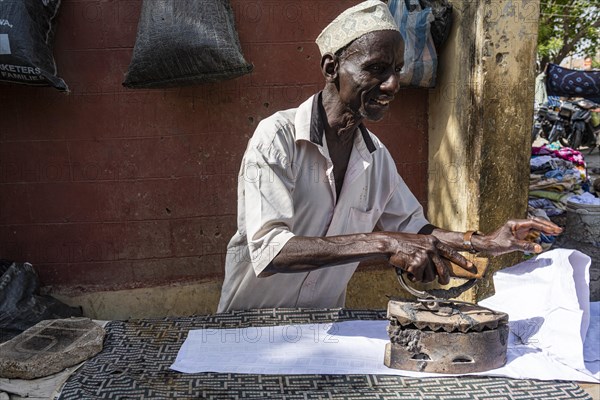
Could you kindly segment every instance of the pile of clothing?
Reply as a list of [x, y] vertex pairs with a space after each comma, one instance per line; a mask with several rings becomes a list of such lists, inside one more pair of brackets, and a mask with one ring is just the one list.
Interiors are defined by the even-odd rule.
[[548, 144], [540, 147], [533, 147], [530, 165], [529, 208], [535, 210], [534, 215], [551, 217], [562, 214], [565, 210], [567, 202], [571, 196], [583, 194], [588, 186], [584, 158], [580, 152], [567, 147], [557, 148], [556, 144]]
[[[575, 200], [589, 191], [590, 187], [586, 171], [586, 164], [583, 156], [579, 151], [566, 147], [560, 147], [557, 142], [537, 147], [532, 147], [532, 155], [530, 163], [530, 178], [528, 208], [528, 212], [531, 216], [535, 216], [547, 219], [563, 214], [567, 207], [567, 202]], [[549, 248], [556, 238], [542, 234], [539, 241], [544, 248]]]

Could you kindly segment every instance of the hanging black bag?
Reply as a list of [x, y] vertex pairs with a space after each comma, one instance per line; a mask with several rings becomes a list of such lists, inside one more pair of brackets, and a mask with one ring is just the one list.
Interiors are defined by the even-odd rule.
[[434, 19], [431, 23], [430, 29], [433, 41], [437, 52], [439, 53], [443, 44], [446, 40], [451, 30], [453, 17], [453, 6], [446, 0], [418, 0], [423, 9], [427, 8], [431, 8]]
[[132, 60], [127, 72], [123, 85], [130, 88], [162, 88], [220, 81], [237, 77], [251, 72], [252, 66], [244, 60], [235, 26], [233, 13], [228, 0], [144, 0], [142, 8]]
[[0, 81], [21, 84], [44, 86], [52, 86], [62, 91], [68, 91], [66, 83], [57, 76], [57, 71], [53, 53], [53, 42], [55, 30], [54, 22], [60, 6], [60, 0], [1, 0], [0, 5]]

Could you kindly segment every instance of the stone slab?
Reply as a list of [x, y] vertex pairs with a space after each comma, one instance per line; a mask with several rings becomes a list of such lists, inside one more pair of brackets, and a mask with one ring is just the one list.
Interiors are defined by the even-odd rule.
[[102, 349], [105, 330], [88, 318], [72, 318], [68, 319], [45, 320], [28, 329], [16, 337], [0, 345], [0, 377], [5, 378], [33, 379], [50, 375], [81, 362], [99, 353]]

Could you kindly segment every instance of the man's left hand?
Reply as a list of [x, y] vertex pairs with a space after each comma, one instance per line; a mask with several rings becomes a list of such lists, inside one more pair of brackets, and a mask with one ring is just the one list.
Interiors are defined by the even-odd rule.
[[523, 219], [509, 220], [501, 227], [495, 231], [487, 235], [477, 236], [472, 236], [472, 242], [475, 249], [482, 252], [495, 256], [515, 251], [520, 251], [534, 253], [541, 253], [542, 247], [538, 244], [527, 239], [541, 232], [547, 235], [557, 235], [562, 232], [562, 228], [555, 224], [545, 219], [535, 217], [531, 219]]

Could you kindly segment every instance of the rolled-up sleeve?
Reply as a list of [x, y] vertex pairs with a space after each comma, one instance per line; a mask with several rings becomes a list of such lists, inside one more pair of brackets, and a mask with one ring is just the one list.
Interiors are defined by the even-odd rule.
[[246, 234], [250, 258], [254, 271], [257, 276], [264, 270], [283, 247], [294, 235], [292, 231], [294, 216], [294, 207], [292, 195], [294, 179], [290, 165], [286, 158], [269, 146], [260, 145], [248, 147], [243, 162], [240, 179], [243, 179], [243, 186], [245, 193], [245, 202], [244, 206]]

